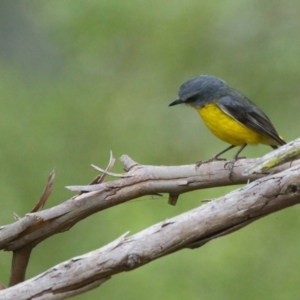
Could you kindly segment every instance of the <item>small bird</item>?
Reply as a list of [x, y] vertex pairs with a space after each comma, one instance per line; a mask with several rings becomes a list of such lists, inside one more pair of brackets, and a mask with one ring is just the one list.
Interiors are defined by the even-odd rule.
[[197, 162], [197, 167], [204, 163], [216, 160], [225, 160], [218, 157], [236, 146], [240, 146], [240, 148], [230, 161], [233, 165], [241, 152], [248, 144], [251, 145], [263, 144], [268, 145], [275, 149], [286, 143], [279, 135], [269, 119], [257, 106], [241, 93], [227, 85], [225, 81], [209, 75], [201, 75], [201, 76], [190, 79], [185, 82], [180, 86], [177, 99], [168, 105], [171, 106], [184, 103], [196, 109], [204, 123], [213, 134], [220, 139], [230, 144], [230, 146], [215, 155], [210, 160]]

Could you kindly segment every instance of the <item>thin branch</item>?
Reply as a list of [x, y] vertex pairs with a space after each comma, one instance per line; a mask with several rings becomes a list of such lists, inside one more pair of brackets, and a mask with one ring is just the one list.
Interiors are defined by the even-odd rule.
[[47, 182], [47, 183], [42, 194], [42, 195], [39, 200], [34, 207], [30, 212], [32, 213], [37, 211], [44, 206], [50, 195], [52, 191], [52, 188], [55, 177], [55, 170], [53, 170], [49, 175]]
[[[112, 168], [113, 167], [116, 160], [115, 159], [113, 156], [113, 154], [111, 150], [110, 153], [110, 157], [109, 162], [103, 174], [99, 175], [90, 182], [89, 185], [94, 185], [102, 183], [107, 175], [106, 172], [109, 172]], [[87, 192], [85, 189], [83, 189], [79, 191], [78, 195], [80, 195]]]
[[[13, 251], [13, 257], [11, 267], [11, 271], [10, 275], [9, 286], [12, 286], [21, 282], [24, 281], [27, 267], [28, 265], [32, 249], [33, 249], [34, 245], [28, 245], [30, 246]], [[55, 177], [55, 171], [53, 170], [50, 174], [48, 178], [47, 183], [41, 196], [39, 200], [31, 211], [31, 212], [35, 212], [44, 206], [51, 193], [52, 189], [53, 182]], [[21, 219], [18, 215], [14, 214], [15, 219], [18, 221]]]
[[10, 287], [24, 281], [27, 267], [30, 257], [32, 249], [32, 247], [26, 247], [24, 248], [13, 252], [13, 256], [9, 284]]
[[90, 165], [96, 170], [102, 173], [104, 174], [102, 175], [108, 175], [119, 178], [126, 178], [131, 176], [129, 175], [123, 174], [119, 174], [111, 172], [104, 170], [99, 167], [96, 166], [92, 164]]

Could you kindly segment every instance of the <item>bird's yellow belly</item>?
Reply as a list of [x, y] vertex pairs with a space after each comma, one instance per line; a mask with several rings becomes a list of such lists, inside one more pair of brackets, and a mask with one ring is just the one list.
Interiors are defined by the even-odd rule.
[[244, 126], [223, 112], [219, 107], [214, 104], [208, 104], [203, 107], [197, 110], [204, 123], [215, 136], [224, 141], [232, 145], [239, 146], [245, 144], [253, 144], [251, 145], [260, 144], [266, 144], [270, 145], [270, 139], [266, 136], [256, 132]]

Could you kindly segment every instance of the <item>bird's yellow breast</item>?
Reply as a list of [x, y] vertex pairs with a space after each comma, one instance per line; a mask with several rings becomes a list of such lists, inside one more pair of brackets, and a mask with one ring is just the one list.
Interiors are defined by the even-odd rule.
[[232, 145], [240, 146], [246, 143], [254, 145], [257, 144], [265, 144], [269, 145], [275, 142], [266, 136], [256, 132], [246, 127], [231, 117], [225, 114], [216, 104], [212, 103], [208, 104], [201, 108], [195, 108], [198, 112], [204, 123], [215, 136], [224, 141]]

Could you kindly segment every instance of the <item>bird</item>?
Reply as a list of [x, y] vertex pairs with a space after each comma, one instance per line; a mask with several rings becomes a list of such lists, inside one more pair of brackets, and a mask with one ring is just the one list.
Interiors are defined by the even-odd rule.
[[241, 146], [229, 162], [233, 165], [240, 158], [239, 155], [244, 148], [248, 145], [266, 144], [276, 149], [280, 146], [286, 144], [282, 137], [278, 134], [275, 128], [266, 114], [259, 109], [256, 105], [240, 92], [231, 87], [223, 80], [210, 75], [202, 75], [185, 81], [180, 87], [178, 93], [178, 98], [168, 105], [171, 106], [182, 104], [186, 104], [192, 107], [196, 110], [206, 126], [216, 137], [231, 145], [205, 161], [198, 161], [195, 167], [199, 167], [201, 164], [218, 160], [226, 160], [218, 157], [236, 146]]

